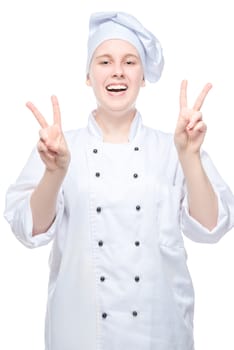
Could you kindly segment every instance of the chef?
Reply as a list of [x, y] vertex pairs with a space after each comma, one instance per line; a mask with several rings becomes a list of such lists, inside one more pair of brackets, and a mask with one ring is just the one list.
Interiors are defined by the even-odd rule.
[[104, 12], [91, 14], [87, 61], [87, 85], [92, 88], [98, 105], [89, 115], [87, 127], [63, 133], [58, 98], [52, 95], [54, 123], [50, 126], [44, 117], [31, 102], [26, 103], [41, 127], [39, 140], [17, 180], [7, 190], [5, 216], [17, 238], [27, 247], [34, 248], [53, 242], [50, 257], [50, 271], [45, 331], [45, 350], [194, 350], [193, 328], [194, 290], [186, 262], [187, 257], [182, 234], [197, 242], [214, 243], [233, 227], [234, 197], [227, 185], [220, 176], [207, 153], [201, 148], [206, 132], [206, 126], [202, 118], [201, 108], [212, 84], [206, 84], [192, 107], [187, 106], [187, 80], [182, 81], [180, 93], [180, 111], [174, 135], [144, 126], [140, 112], [136, 108], [137, 97], [146, 80], [153, 83], [160, 78], [164, 63], [162, 48], [158, 39], [133, 16], [122, 12]]

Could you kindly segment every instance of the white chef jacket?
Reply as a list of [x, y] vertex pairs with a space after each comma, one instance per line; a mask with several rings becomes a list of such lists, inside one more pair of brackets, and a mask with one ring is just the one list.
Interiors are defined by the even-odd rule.
[[131, 124], [128, 143], [118, 144], [103, 142], [102, 132], [97, 123], [93, 114], [90, 114], [87, 127], [65, 133], [71, 154], [71, 163], [58, 197], [56, 218], [51, 227], [43, 234], [32, 236], [32, 217], [30, 207], [30, 195], [42, 176], [45, 168], [35, 148], [15, 184], [11, 185], [7, 193], [5, 215], [15, 235], [25, 246], [32, 248], [44, 245], [53, 240], [50, 258], [50, 272], [45, 331], [45, 350], [194, 350], [193, 329], [194, 290], [186, 263], [187, 258], [183, 240], [182, 232], [194, 241], [212, 243], [217, 242], [233, 225], [234, 199], [229, 187], [223, 181], [206, 153], [202, 151], [202, 160], [204, 167], [218, 197], [219, 209], [218, 225], [210, 232], [190, 216], [188, 212], [184, 179], [173, 140], [173, 135], [161, 132], [143, 125], [141, 115], [137, 112]]

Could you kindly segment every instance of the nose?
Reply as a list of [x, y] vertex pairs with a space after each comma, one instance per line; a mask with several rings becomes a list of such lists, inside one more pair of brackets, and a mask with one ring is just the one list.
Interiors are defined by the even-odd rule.
[[124, 71], [121, 63], [115, 63], [113, 66], [113, 72], [112, 76], [116, 78], [120, 78], [124, 76]]

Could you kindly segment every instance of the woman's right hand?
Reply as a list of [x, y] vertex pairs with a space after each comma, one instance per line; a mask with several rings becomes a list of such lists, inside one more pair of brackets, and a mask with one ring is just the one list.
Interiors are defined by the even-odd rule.
[[52, 96], [51, 98], [53, 109], [53, 124], [49, 126], [45, 119], [36, 107], [31, 102], [27, 102], [26, 105], [31, 111], [37, 120], [41, 127], [41, 129], [39, 132], [40, 139], [37, 144], [38, 152], [48, 171], [62, 170], [66, 172], [70, 162], [70, 153], [64, 136], [62, 131], [60, 110], [58, 100], [56, 96]]

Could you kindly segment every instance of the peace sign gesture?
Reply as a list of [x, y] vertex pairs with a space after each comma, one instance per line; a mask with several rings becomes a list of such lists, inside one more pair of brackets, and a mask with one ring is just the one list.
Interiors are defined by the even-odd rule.
[[194, 105], [192, 109], [187, 108], [187, 81], [183, 80], [181, 84], [180, 93], [180, 111], [175, 131], [174, 138], [175, 143], [179, 156], [185, 154], [198, 153], [202, 144], [203, 143], [207, 128], [205, 124], [202, 119], [202, 114], [200, 110], [203, 104], [208, 93], [212, 86], [210, 83], [206, 84], [196, 100]]
[[41, 158], [45, 165], [48, 171], [52, 171], [60, 169], [67, 170], [70, 160], [70, 153], [68, 149], [67, 144], [62, 131], [60, 110], [58, 101], [56, 96], [52, 96], [51, 100], [53, 108], [53, 124], [48, 126], [48, 124], [43, 116], [35, 106], [31, 102], [27, 102], [26, 105], [31, 111], [37, 120], [41, 127], [41, 129], [39, 132], [40, 139], [38, 142], [37, 147]]

